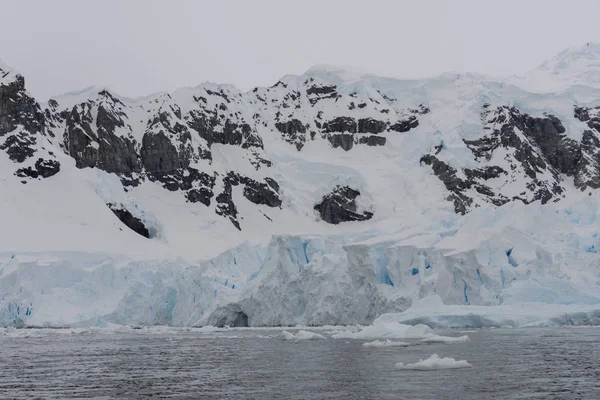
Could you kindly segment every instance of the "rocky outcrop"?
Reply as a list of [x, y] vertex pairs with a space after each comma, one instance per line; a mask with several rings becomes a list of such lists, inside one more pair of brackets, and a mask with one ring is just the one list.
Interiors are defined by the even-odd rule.
[[149, 231], [144, 224], [142, 220], [132, 215], [125, 207], [119, 206], [115, 204], [109, 203], [107, 205], [119, 220], [130, 229], [140, 235], [146, 238], [150, 238], [150, 234]]
[[600, 189], [600, 106], [592, 108], [580, 107], [576, 106], [574, 112], [575, 117], [581, 121], [586, 123], [589, 129], [584, 130], [580, 147], [581, 151], [581, 157], [576, 167], [574, 184], [583, 191], [589, 187], [593, 189]]
[[68, 154], [75, 159], [78, 168], [98, 168], [110, 173], [125, 174], [140, 173], [142, 168], [139, 155], [136, 149], [138, 145], [132, 135], [131, 127], [127, 125], [128, 118], [127, 114], [128, 108], [119, 100], [105, 90], [98, 93], [98, 100], [91, 100], [75, 106], [66, 116], [65, 123], [64, 141]]
[[25, 90], [25, 81], [23, 77], [11, 71], [0, 69], [0, 150], [4, 151], [12, 161], [18, 165], [14, 173], [21, 178], [46, 178], [54, 175], [60, 171], [60, 165], [51, 149], [51, 144], [47, 137], [47, 133], [45, 125], [45, 118], [39, 105]]
[[[575, 186], [581, 189], [598, 187], [600, 181], [599, 152], [600, 135], [592, 130], [585, 131], [581, 143], [566, 136], [563, 124], [553, 115], [535, 117], [522, 113], [514, 107], [502, 106], [492, 111], [486, 104], [482, 113], [484, 128], [484, 136], [474, 140], [464, 140], [465, 144], [481, 167], [474, 169], [454, 167], [443, 161], [443, 146], [436, 146], [435, 153], [424, 155], [421, 159], [421, 163], [430, 166], [434, 173], [451, 193], [448, 199], [454, 202], [455, 212], [463, 214], [480, 205], [482, 201], [499, 206], [508, 202], [517, 200], [526, 203], [538, 201], [544, 204], [550, 201], [557, 201], [564, 196], [563, 176], [573, 177]], [[594, 130], [596, 125], [590, 115], [591, 109], [575, 108], [575, 117], [585, 122]], [[492, 164], [502, 159], [502, 165]], [[503, 154], [502, 158], [495, 155]]]
[[276, 122], [275, 127], [282, 135], [283, 139], [288, 142], [295, 145], [298, 151], [300, 151], [304, 145], [306, 141], [306, 128], [300, 120], [294, 118], [285, 122]]
[[360, 192], [347, 186], [336, 186], [331, 192], [323, 197], [320, 202], [315, 205], [314, 209], [319, 212], [322, 219], [327, 222], [333, 224], [338, 224], [342, 222], [359, 221], [363, 221], [371, 219], [373, 215], [371, 212], [365, 211], [361, 213], [357, 212], [356, 198], [360, 195]]
[[272, 207], [280, 207], [283, 202], [279, 193], [279, 186], [276, 181], [270, 178], [265, 178], [264, 184], [246, 176], [241, 175], [231, 171], [223, 178], [223, 190], [217, 197], [217, 214], [228, 217], [237, 229], [242, 230], [237, 218], [238, 212], [237, 208], [232, 199], [232, 190], [233, 186], [243, 185], [243, 196], [254, 204]]

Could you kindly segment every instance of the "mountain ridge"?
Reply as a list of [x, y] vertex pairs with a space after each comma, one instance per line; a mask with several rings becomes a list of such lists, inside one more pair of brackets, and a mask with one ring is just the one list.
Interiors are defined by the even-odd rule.
[[[26, 91], [24, 79], [15, 73], [0, 84], [0, 184], [0, 220], [12, 228], [0, 232], [0, 265], [10, 266], [0, 278], [0, 286], [12, 294], [0, 306], [0, 319], [56, 323], [51, 311], [40, 304], [64, 283], [59, 279], [47, 287], [35, 278], [17, 278], [17, 271], [34, 271], [48, 264], [57, 276], [73, 274], [82, 286], [97, 287], [97, 304], [62, 317], [69, 323], [97, 318], [115, 322], [194, 324], [215, 320], [246, 320], [255, 325], [302, 323], [367, 323], [383, 312], [403, 311], [416, 299], [437, 293], [446, 304], [499, 304], [519, 287], [526, 291], [546, 278], [577, 294], [596, 290], [600, 278], [597, 266], [598, 232], [594, 230], [600, 184], [600, 88], [574, 80], [567, 90], [527, 91], [518, 79], [500, 80], [475, 74], [445, 74], [429, 79], [401, 80], [319, 66], [303, 76], [287, 75], [273, 85], [243, 92], [230, 85], [206, 84], [129, 100], [101, 87], [88, 88], [40, 103]], [[86, 268], [88, 264], [119, 277], [118, 290]], [[45, 311], [24, 316], [13, 311], [33, 308]], [[175, 297], [180, 308], [163, 309]], [[137, 284], [124, 281], [132, 273]], [[273, 313], [267, 305], [282, 304]], [[134, 309], [140, 301], [145, 312]]]

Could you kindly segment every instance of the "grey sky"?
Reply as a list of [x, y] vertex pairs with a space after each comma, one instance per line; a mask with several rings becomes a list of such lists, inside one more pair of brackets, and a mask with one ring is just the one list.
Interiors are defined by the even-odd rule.
[[255, 86], [271, 85], [287, 73], [301, 74], [313, 64], [322, 63], [356, 66], [381, 75], [401, 77], [423, 77], [447, 71], [473, 71], [497, 75], [507, 75], [526, 72], [566, 47], [600, 40], [600, 0], [511, 0], [415, 1], [287, 0], [260, 1], [109, 0], [97, 1], [73, 0], [0, 0], [0, 58], [24, 74], [30, 91], [42, 100], [52, 95], [93, 85], [107, 85], [122, 95], [136, 96], [183, 86], [193, 86], [207, 80], [222, 83], [232, 83], [245, 90]]

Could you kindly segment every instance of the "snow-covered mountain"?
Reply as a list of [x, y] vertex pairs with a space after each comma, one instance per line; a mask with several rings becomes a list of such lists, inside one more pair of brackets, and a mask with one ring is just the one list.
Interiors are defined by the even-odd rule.
[[502, 79], [473, 74], [447, 74], [424, 80], [400, 80], [375, 76], [362, 71], [319, 65], [300, 76], [286, 76], [270, 87], [242, 92], [229, 85], [206, 84], [136, 99], [124, 98], [106, 88], [94, 87], [55, 97], [41, 104], [26, 91], [24, 77], [0, 62], [0, 315], [3, 325], [144, 324], [196, 325], [201, 324], [268, 325], [369, 323], [382, 313], [405, 311], [417, 299], [436, 294], [447, 304], [495, 305], [538, 302], [600, 305], [599, 209], [600, 179], [600, 46], [592, 44], [563, 52], [525, 76]]

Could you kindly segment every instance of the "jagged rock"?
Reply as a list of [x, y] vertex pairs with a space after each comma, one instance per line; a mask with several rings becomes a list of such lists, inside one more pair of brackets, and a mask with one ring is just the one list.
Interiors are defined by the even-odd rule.
[[330, 134], [326, 136], [333, 148], [342, 147], [345, 151], [349, 151], [353, 147], [354, 143], [354, 136], [351, 134]]
[[355, 119], [350, 117], [339, 117], [334, 119], [323, 124], [323, 132], [326, 133], [352, 133], [352, 134], [357, 132], [357, 123]]
[[280, 207], [282, 203], [279, 193], [279, 185], [273, 180], [266, 177], [267, 183], [261, 183], [246, 177], [240, 177], [240, 182], [245, 185], [243, 195], [250, 201], [256, 204], [262, 204], [271, 207]]
[[[125, 122], [127, 116], [125, 112], [125, 105], [107, 91], [98, 92], [100, 98], [97, 103], [93, 101], [74, 106], [70, 113], [66, 114], [66, 128], [64, 136], [65, 144], [69, 155], [75, 159], [77, 167], [81, 168], [90, 167], [96, 167], [110, 173], [125, 174], [137, 173], [141, 172], [142, 166], [136, 149], [137, 143], [133, 138], [117, 135], [117, 129], [127, 130]], [[96, 114], [95, 123], [92, 114], [94, 109]]]
[[330, 193], [323, 197], [319, 203], [314, 206], [314, 209], [318, 211], [322, 219], [327, 222], [333, 224], [338, 224], [342, 222], [357, 221], [363, 221], [371, 219], [373, 215], [371, 212], [365, 211], [359, 214], [357, 211], [356, 199], [361, 193], [347, 186], [336, 186]]
[[6, 85], [0, 85], [0, 137], [14, 131], [18, 126], [22, 126], [27, 133], [34, 134], [38, 134], [43, 132], [45, 123], [44, 116], [38, 103], [25, 92], [25, 81], [22, 75], [17, 75], [14, 81]]
[[123, 208], [111, 203], [107, 204], [107, 205], [111, 210], [119, 219], [119, 220], [129, 228], [140, 235], [146, 238], [150, 238], [150, 234], [148, 230], [142, 221], [138, 218], [133, 216], [127, 209]]
[[310, 102], [313, 106], [321, 100], [331, 98], [335, 98], [338, 96], [337, 91], [337, 87], [334, 85], [327, 85], [323, 86], [313, 85], [308, 88], [306, 92], [308, 96]]
[[36, 162], [33, 168], [30, 166], [26, 168], [22, 168], [16, 171], [15, 175], [19, 177], [23, 177], [38, 178], [38, 177], [47, 178], [52, 176], [56, 174], [60, 171], [60, 163], [55, 160], [46, 160], [39, 158]]
[[182, 167], [182, 165], [177, 150], [166, 135], [161, 130], [161, 132], [154, 134], [147, 132], [144, 136], [142, 141], [141, 156], [143, 165], [148, 173], [167, 173], [172, 172]]
[[[5, 151], [11, 161], [21, 164], [26, 162], [30, 164], [33, 157], [38, 156], [34, 165], [25, 165], [14, 172], [18, 177], [43, 178], [52, 176], [60, 171], [60, 165], [53, 153], [45, 149], [46, 138], [47, 134], [44, 115], [38, 103], [25, 91], [25, 79], [20, 75], [15, 75], [11, 81], [7, 81], [0, 85], [0, 150]], [[2, 79], [6, 75], [2, 74]]]
[[386, 128], [386, 124], [384, 121], [376, 120], [372, 118], [360, 118], [358, 122], [357, 128], [359, 133], [365, 133], [378, 134], [383, 132]]
[[284, 139], [290, 143], [294, 144], [299, 152], [304, 145], [306, 141], [306, 128], [300, 120], [296, 119], [292, 119], [285, 122], [276, 122], [275, 125], [276, 129], [284, 135]]
[[276, 181], [271, 178], [265, 178], [266, 183], [262, 183], [248, 177], [230, 171], [223, 179], [223, 190], [217, 197], [217, 206], [216, 211], [218, 215], [229, 217], [235, 227], [241, 230], [237, 217], [238, 213], [237, 208], [232, 198], [232, 186], [244, 185], [243, 192], [244, 197], [255, 204], [262, 205], [266, 205], [270, 207], [281, 207], [282, 201], [279, 192], [279, 186]]
[[398, 132], [402, 133], [407, 132], [412, 129], [417, 127], [419, 124], [417, 117], [416, 118], [414, 115], [409, 117], [409, 118], [405, 120], [399, 121], [391, 125], [390, 125], [389, 129]]
[[222, 216], [228, 217], [229, 219], [236, 228], [241, 231], [241, 227], [237, 219], [238, 212], [232, 198], [232, 182], [237, 182], [236, 185], [240, 183], [239, 182], [236, 176], [229, 176], [229, 175], [224, 178], [223, 183], [223, 190], [216, 198], [217, 202], [216, 213]]
[[[466, 213], [475, 204], [475, 197], [498, 206], [515, 199], [526, 203], [540, 200], [542, 204], [560, 199], [565, 191], [562, 185], [562, 175], [573, 176], [575, 185], [583, 190], [587, 187], [597, 187], [600, 182], [600, 168], [596, 142], [600, 144], [600, 137], [591, 131], [585, 132], [581, 143], [567, 137], [562, 123], [555, 116], [534, 117], [522, 113], [514, 107], [502, 106], [490, 111], [489, 105], [484, 105], [482, 114], [485, 135], [477, 140], [463, 140], [482, 167], [474, 169], [462, 168], [461, 170], [466, 179], [460, 178], [457, 169], [440, 160], [433, 154], [424, 155], [420, 161], [432, 167], [433, 172], [444, 184], [449, 191], [457, 213]], [[498, 150], [502, 148], [503, 160], [509, 164], [510, 169], [489, 164]], [[523, 182], [520, 189], [516, 187], [510, 191], [520, 190], [519, 194], [509, 199], [501, 193], [516, 182]], [[575, 116], [584, 121], [592, 121], [589, 109], [575, 108]], [[496, 189], [483, 182], [496, 180]], [[435, 155], [444, 148], [436, 146]]]
[[366, 144], [369, 146], [384, 146], [386, 143], [386, 138], [381, 136], [371, 135], [364, 135], [366, 136], [361, 136], [358, 140], [359, 145], [360, 144]]

